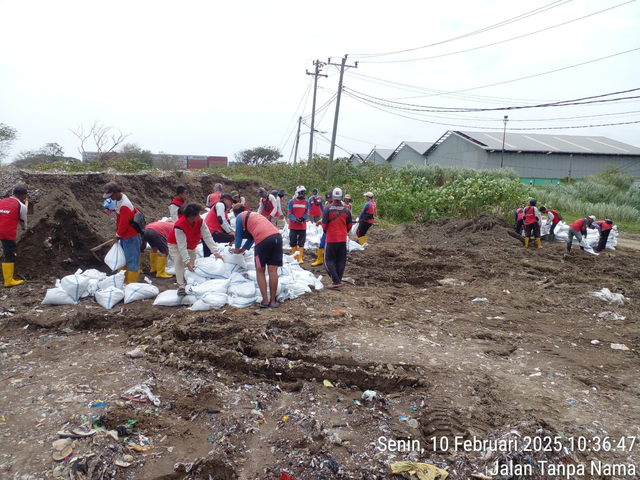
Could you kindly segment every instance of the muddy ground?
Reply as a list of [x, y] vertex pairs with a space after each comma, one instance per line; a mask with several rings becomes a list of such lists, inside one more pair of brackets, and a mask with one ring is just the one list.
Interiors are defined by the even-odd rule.
[[[105, 310], [89, 299], [74, 306], [42, 307], [40, 302], [55, 278], [79, 268], [97, 267], [87, 248], [106, 240], [112, 233], [109, 217], [100, 212], [102, 185], [113, 177], [106, 175], [48, 176], [20, 173], [30, 189], [42, 193], [29, 233], [20, 239], [16, 269], [25, 285], [0, 291], [0, 478], [235, 479], [280, 479], [283, 472], [295, 479], [392, 479], [390, 464], [403, 460], [423, 462], [448, 470], [450, 479], [483, 478], [496, 463], [532, 468], [531, 478], [556, 478], [548, 469], [585, 465], [585, 474], [574, 478], [636, 478], [628, 473], [639, 464], [640, 444], [630, 446], [640, 435], [640, 339], [637, 322], [640, 311], [640, 261], [637, 250], [622, 248], [594, 257], [575, 248], [568, 257], [560, 243], [526, 249], [508, 234], [508, 224], [484, 214], [470, 221], [445, 219], [417, 227], [403, 225], [390, 230], [371, 229], [367, 251], [350, 254], [344, 289], [316, 291], [272, 309], [233, 309], [193, 313], [183, 308], [152, 307], [149, 300]], [[164, 215], [176, 181], [183, 180], [200, 201], [218, 179], [128, 176], [119, 177], [150, 218]], [[82, 424], [104, 428], [92, 438], [76, 440], [71, 456], [54, 462], [51, 445], [58, 431]], [[124, 391], [145, 381], [160, 401], [158, 406], [122, 398]], [[501, 453], [484, 446], [465, 450], [458, 440], [513, 440]], [[589, 294], [606, 287], [628, 299], [615, 306]], [[415, 451], [394, 451], [389, 441], [411, 438]], [[125, 354], [140, 344], [147, 347], [144, 358], [130, 359]], [[225, 186], [253, 192], [258, 185], [225, 181]], [[305, 263], [305, 267], [327, 279], [322, 269]], [[156, 282], [162, 290], [173, 287], [170, 279]], [[375, 390], [377, 399], [362, 399], [365, 390]], [[516, 471], [493, 478], [521, 478]], [[604, 469], [593, 471], [590, 463], [601, 461]], [[624, 344], [628, 350], [613, 350], [611, 344]], [[52, 237], [53, 248], [44, 247], [45, 238]], [[117, 440], [104, 431], [118, 431]]]

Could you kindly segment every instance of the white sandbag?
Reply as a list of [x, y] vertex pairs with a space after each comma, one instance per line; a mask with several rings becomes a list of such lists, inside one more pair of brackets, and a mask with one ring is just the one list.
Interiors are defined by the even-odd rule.
[[324, 286], [321, 281], [322, 280], [322, 276], [318, 276], [315, 280], [315, 290], [318, 291], [323, 290], [324, 288]]
[[44, 305], [74, 305], [77, 303], [68, 295], [66, 291], [59, 287], [48, 289], [47, 288], [47, 292], [41, 304]]
[[242, 283], [234, 283], [228, 287], [228, 294], [247, 298], [251, 297], [255, 297], [256, 293], [256, 287], [254, 281], [246, 281]]
[[126, 264], [125, 252], [120, 244], [120, 242], [116, 242], [111, 248], [105, 257], [104, 263], [113, 271], [115, 271], [125, 266]]
[[90, 278], [80, 275], [74, 275], [76, 274], [63, 277], [60, 282], [60, 286], [73, 300], [75, 303], [79, 300], [86, 290], [89, 284]]
[[347, 244], [347, 246], [348, 252], [359, 251], [364, 251], [364, 247], [357, 242], [350, 239], [348, 239]]
[[239, 265], [230, 263], [226, 263], [224, 264], [225, 268], [225, 275], [227, 278], [232, 276], [235, 273], [246, 272], [247, 270]]
[[192, 272], [186, 268], [184, 276], [186, 283], [191, 284], [198, 285], [206, 282], [207, 278], [199, 275], [194, 272]]
[[230, 249], [226, 247], [222, 249], [220, 253], [223, 258], [225, 263], [235, 264], [240, 266], [243, 270], [247, 268], [246, 260], [243, 254], [236, 254], [232, 253]]
[[154, 301], [153, 306], [178, 306], [188, 304], [192, 304], [195, 300], [195, 296], [191, 295], [184, 296], [180, 296], [177, 294], [178, 290], [167, 290], [158, 294]]
[[246, 265], [246, 269], [249, 271], [254, 271], [256, 270], [255, 263], [255, 252], [253, 248], [250, 250], [245, 252], [244, 255]]
[[124, 291], [120, 289], [114, 287], [110, 287], [103, 290], [98, 290], [95, 295], [96, 302], [107, 309], [110, 309], [118, 303], [124, 299]]
[[357, 223], [353, 223], [352, 227], [350, 231], [351, 234], [356, 235], [357, 233], [358, 226], [359, 224]]
[[167, 258], [167, 263], [165, 269], [165, 273], [169, 275], [175, 275], [175, 264], [170, 255]]
[[225, 265], [224, 261], [211, 256], [206, 258], [197, 259], [195, 263], [195, 269], [194, 271], [197, 275], [211, 279], [214, 278], [227, 278]]
[[193, 294], [200, 297], [208, 293], [215, 293], [226, 294], [229, 284], [229, 279], [211, 279], [199, 285], [193, 285], [189, 284], [185, 287], [187, 294]]
[[81, 298], [84, 298], [94, 296], [98, 288], [99, 279], [95, 278], [90, 278], [89, 281], [87, 288]]
[[211, 306], [211, 308], [218, 309], [223, 307], [228, 302], [228, 297], [226, 293], [209, 292], [202, 296], [199, 300], [204, 302]]
[[[295, 298], [306, 293], [310, 293], [311, 289], [308, 283], [304, 281], [298, 280], [298, 281], [291, 283], [287, 285], [286, 291], [295, 296], [292, 298]], [[314, 284], [315, 286], [315, 281]]]
[[83, 272], [79, 269], [77, 273], [75, 274], [80, 274], [89, 278], [94, 279], [102, 279], [106, 277], [105, 273], [95, 269], [88, 269]]
[[125, 286], [124, 291], [125, 296], [124, 301], [125, 304], [140, 300], [154, 298], [159, 294], [159, 290], [156, 286], [145, 283], [132, 283]]
[[98, 283], [98, 289], [103, 290], [112, 287], [122, 289], [124, 284], [125, 278], [125, 271], [121, 271], [113, 275], [99, 280]]
[[245, 273], [246, 277], [254, 282], [257, 281], [257, 272], [254, 270], [250, 270]]
[[255, 297], [248, 298], [240, 296], [230, 295], [228, 298], [228, 305], [238, 308], [246, 308], [252, 306], [256, 302]]
[[229, 276], [229, 285], [240, 284], [248, 281], [252, 281], [246, 276], [245, 277], [246, 272], [243, 274], [236, 272], [235, 272]]
[[[204, 248], [202, 243], [199, 243], [196, 248], [196, 257], [197, 259], [204, 258]], [[206, 214], [205, 215], [206, 217]]]
[[211, 305], [200, 299], [199, 299], [188, 308], [188, 310], [193, 311], [207, 311], [211, 309]]
[[315, 276], [311, 272], [301, 269], [292, 271], [291, 276], [297, 281], [304, 282], [308, 285], [315, 285]]

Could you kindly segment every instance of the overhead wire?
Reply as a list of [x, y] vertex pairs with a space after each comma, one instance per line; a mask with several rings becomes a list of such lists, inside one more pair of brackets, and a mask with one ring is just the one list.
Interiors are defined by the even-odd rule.
[[[295, 126], [288, 135], [286, 142], [285, 140], [283, 144], [283, 140], [287, 134], [286, 133], [291, 127], [303, 101], [306, 97], [305, 106], [308, 99], [312, 83], [312, 81], [310, 81], [295, 111], [283, 136], [279, 145], [279, 150], [281, 150], [288, 142], [292, 135], [295, 130]], [[304, 106], [303, 109], [304, 112]]]

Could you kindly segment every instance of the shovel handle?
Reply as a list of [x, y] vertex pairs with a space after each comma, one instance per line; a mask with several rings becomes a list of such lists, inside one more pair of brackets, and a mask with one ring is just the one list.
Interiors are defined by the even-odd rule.
[[109, 240], [97, 246], [92, 248], [91, 251], [94, 252], [100, 249], [105, 246], [113, 243], [115, 241], [112, 239]]

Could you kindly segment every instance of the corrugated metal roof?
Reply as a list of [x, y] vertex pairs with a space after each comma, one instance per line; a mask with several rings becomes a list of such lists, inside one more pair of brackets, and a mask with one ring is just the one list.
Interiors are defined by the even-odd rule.
[[416, 151], [421, 154], [424, 154], [433, 144], [433, 142], [403, 142], [407, 145]]
[[385, 160], [389, 159], [387, 158], [395, 151], [392, 149], [384, 149], [374, 148], [369, 154], [366, 159], [369, 160], [372, 156], [373, 158], [374, 151]]
[[[541, 134], [524, 134], [512, 133], [507, 131], [504, 145], [505, 151], [530, 152], [572, 153], [618, 155], [640, 155], [640, 148], [601, 136], [584, 136]], [[502, 150], [502, 144], [503, 132], [484, 132], [454, 131], [454, 133], [478, 145], [486, 150]]]

